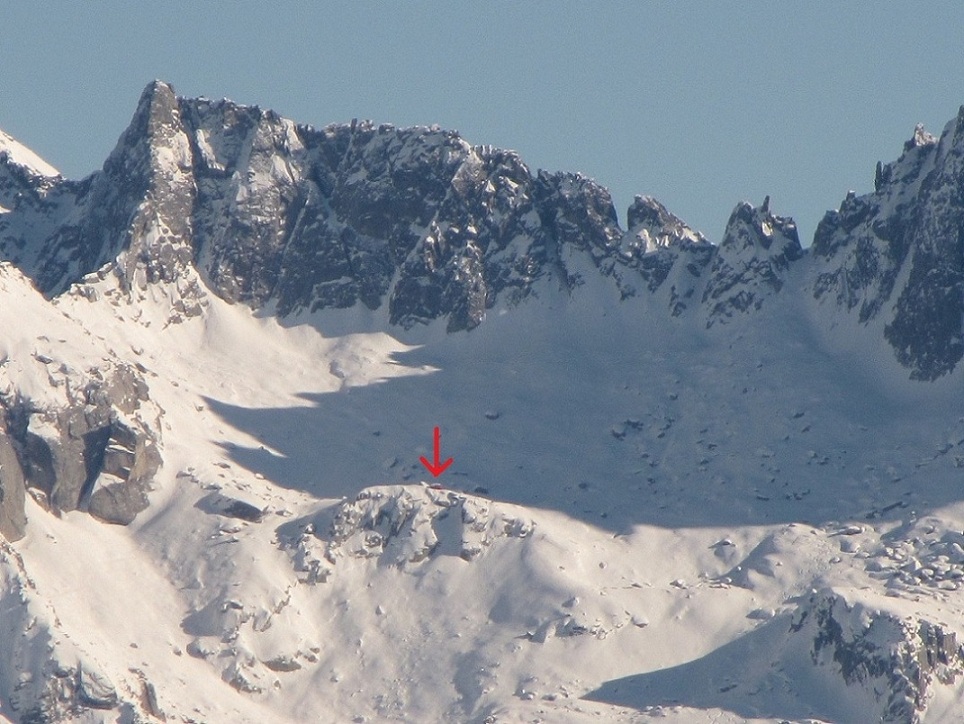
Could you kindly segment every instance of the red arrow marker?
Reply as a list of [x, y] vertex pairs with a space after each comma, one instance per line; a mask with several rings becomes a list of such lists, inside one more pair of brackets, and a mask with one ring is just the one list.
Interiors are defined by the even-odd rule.
[[420, 461], [432, 475], [433, 477], [437, 477], [443, 473], [453, 462], [453, 458], [449, 458], [443, 462], [440, 462], [440, 429], [437, 425], [434, 429], [434, 463], [430, 462], [425, 456], [420, 457]]

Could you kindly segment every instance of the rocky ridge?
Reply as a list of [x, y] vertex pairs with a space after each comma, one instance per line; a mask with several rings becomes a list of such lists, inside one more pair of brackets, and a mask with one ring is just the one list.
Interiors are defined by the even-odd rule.
[[848, 601], [846, 596], [830, 590], [815, 593], [794, 613], [789, 629], [791, 635], [806, 636], [810, 641], [809, 654], [817, 667], [826, 667], [847, 686], [872, 693], [867, 704], [877, 721], [916, 724], [922, 721], [932, 686], [952, 684], [964, 674], [964, 646], [958, 643], [956, 632], [929, 621], [913, 619], [859, 602]]
[[280, 314], [359, 305], [386, 310], [390, 323], [406, 327], [442, 318], [450, 332], [475, 328], [495, 304], [514, 305], [536, 292], [541, 279], [572, 289], [592, 273], [611, 278], [621, 297], [653, 297], [676, 318], [692, 307], [707, 328], [761, 308], [769, 296], [783, 293], [791, 268], [803, 267], [807, 284], [791, 283], [789, 297], [811, 295], [827, 310], [821, 323], [832, 325], [839, 311], [855, 314], [859, 326], [881, 321], [884, 340], [913, 379], [931, 380], [953, 372], [962, 355], [960, 231], [964, 210], [955, 199], [962, 180], [960, 117], [937, 140], [919, 128], [898, 161], [878, 167], [875, 193], [849, 196], [820, 223], [811, 251], [802, 249], [792, 219], [771, 214], [768, 199], [759, 208], [740, 203], [716, 247], [650, 197], [637, 197], [628, 213], [628, 232], [621, 229], [608, 190], [580, 174], [532, 172], [514, 152], [469, 144], [456, 133], [432, 127], [399, 128], [360, 121], [318, 129], [287, 120], [272, 112], [218, 100], [177, 98], [170, 86], [157, 80], [146, 88], [132, 121], [101, 171], [79, 182], [27, 171], [5, 157], [5, 213], [0, 215], [0, 253], [20, 266], [47, 296], [56, 296], [94, 272], [114, 278], [126, 294], [143, 294], [148, 284], [165, 287], [176, 319], [200, 313], [205, 288], [226, 299]]
[[897, 358], [915, 380], [933, 380], [954, 370], [964, 354], [962, 331], [964, 304], [964, 210], [960, 199], [964, 175], [964, 106], [956, 119], [948, 124], [939, 140], [918, 126], [897, 162], [877, 166], [874, 193], [865, 195], [848, 194], [837, 211], [828, 212], [816, 231], [811, 253], [813, 270], [812, 295], [820, 301], [833, 300], [837, 309], [856, 314], [860, 324], [883, 323], [883, 334]]

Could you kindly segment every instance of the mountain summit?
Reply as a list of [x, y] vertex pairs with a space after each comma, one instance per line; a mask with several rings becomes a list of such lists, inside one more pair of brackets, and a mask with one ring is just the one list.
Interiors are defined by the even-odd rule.
[[628, 213], [629, 231], [621, 229], [608, 190], [580, 174], [532, 172], [514, 152], [469, 144], [457, 134], [432, 127], [399, 128], [359, 121], [317, 129], [281, 118], [273, 112], [223, 101], [177, 98], [170, 85], [156, 80], [145, 89], [133, 118], [102, 170], [79, 182], [30, 173], [10, 155], [6, 164], [26, 171], [8, 183], [7, 212], [0, 216], [0, 253], [20, 267], [47, 296], [56, 296], [88, 275], [110, 269], [123, 288], [136, 295], [155, 282], [177, 286], [173, 300], [190, 314], [203, 287], [223, 298], [282, 315], [358, 305], [387, 311], [389, 323], [406, 328], [443, 318], [450, 332], [475, 328], [495, 305], [517, 305], [546, 281], [568, 288], [581, 283], [590, 268], [611, 279], [623, 298], [643, 293], [659, 299], [674, 317], [689, 309], [709, 326], [760, 309], [768, 296], [812, 297], [822, 304], [817, 325], [833, 325], [853, 311], [859, 326], [871, 326], [914, 379], [932, 380], [954, 371], [964, 353], [961, 324], [964, 307], [961, 266], [964, 210], [956, 200], [962, 183], [960, 118], [949, 125], [939, 141], [918, 128], [899, 161], [878, 168], [876, 192], [865, 197], [850, 196], [821, 222], [810, 251], [802, 250], [793, 221], [743, 203], [737, 206], [718, 246], [713, 246], [650, 197], [638, 197]]

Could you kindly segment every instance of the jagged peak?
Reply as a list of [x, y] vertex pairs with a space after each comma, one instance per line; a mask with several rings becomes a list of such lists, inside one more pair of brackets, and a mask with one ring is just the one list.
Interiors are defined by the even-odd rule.
[[151, 98], [159, 94], [164, 94], [173, 96], [175, 93], [173, 86], [169, 83], [160, 79], [154, 79], [146, 85], [141, 97], [144, 98]]
[[702, 300], [707, 307], [707, 328], [736, 315], [759, 309], [772, 294], [782, 289], [787, 271], [791, 263], [802, 257], [804, 253], [799, 241], [796, 224], [791, 218], [773, 215], [768, 196], [759, 208], [745, 201], [738, 204], [731, 215], [723, 238], [714, 257], [709, 278]]
[[[926, 131], [923, 123], [917, 123], [912, 138], [905, 142], [904, 147], [905, 152], [920, 147], [933, 145], [938, 142], [938, 138], [932, 134]], [[961, 110], [964, 111], [964, 106]]]
[[163, 120], [177, 112], [177, 98], [173, 86], [163, 81], [155, 79], [146, 86], [140, 97], [134, 118], [140, 118], [142, 114], [151, 120]]
[[559, 211], [564, 215], [572, 215], [574, 219], [579, 217], [584, 235], [596, 237], [592, 244], [608, 247], [619, 240], [623, 233], [619, 227], [618, 216], [609, 190], [584, 173], [578, 172], [550, 172], [540, 169], [537, 177], [540, 184], [551, 192], [562, 203]]
[[[105, 165], [105, 170], [111, 168], [126, 174], [138, 166], [147, 176], [151, 176], [162, 167], [190, 167], [190, 150], [181, 119], [179, 104], [173, 86], [161, 80], [154, 80], [145, 87], [131, 121]], [[148, 160], [144, 166], [131, 160], [138, 159]]]
[[886, 164], [878, 161], [875, 171], [874, 186], [875, 193], [885, 193], [896, 183], [906, 186], [911, 186], [921, 178], [921, 172], [924, 166], [924, 160], [931, 156], [939, 146], [939, 139], [935, 136], [926, 131], [922, 123], [918, 123], [911, 138], [904, 143], [902, 153], [898, 159]]
[[153, 80], [145, 88], [141, 94], [131, 124], [131, 128], [150, 133], [157, 124], [175, 122], [179, 116], [178, 100], [173, 86], [161, 80]]
[[605, 190], [608, 195], [608, 190], [598, 184], [595, 179], [580, 171], [551, 171], [539, 168], [538, 177], [545, 180], [554, 179], [564, 186], [568, 189], [576, 189], [584, 187], [596, 187]]
[[770, 210], [770, 197], [766, 196], [761, 206], [757, 208], [745, 200], [737, 204], [728, 221], [723, 239], [720, 245], [721, 249], [742, 248], [769, 250], [776, 242], [778, 246], [776, 253], [788, 252], [795, 257], [802, 255], [796, 223], [792, 218], [775, 215]]
[[710, 244], [702, 233], [693, 229], [652, 196], [636, 195], [627, 213], [628, 236], [641, 246], [645, 253], [686, 243]]
[[650, 225], [657, 223], [668, 216], [672, 216], [663, 204], [653, 197], [646, 195], [636, 195], [627, 213], [627, 220], [628, 228], [632, 228], [643, 224]]

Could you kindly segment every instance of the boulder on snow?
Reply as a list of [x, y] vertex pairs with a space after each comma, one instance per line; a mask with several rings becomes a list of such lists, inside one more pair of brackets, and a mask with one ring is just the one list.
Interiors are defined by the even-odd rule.
[[264, 517], [264, 511], [252, 504], [213, 491], [199, 500], [196, 507], [205, 512], [211, 514], [238, 519], [254, 523], [261, 523]]

